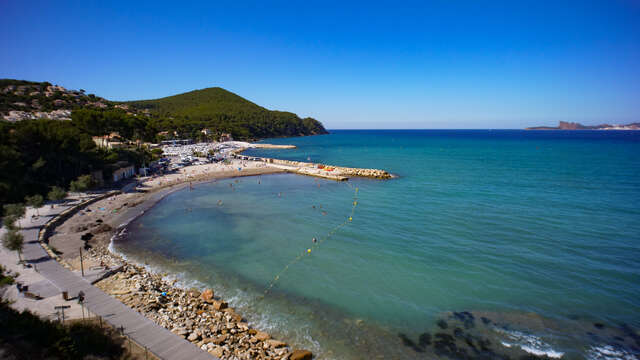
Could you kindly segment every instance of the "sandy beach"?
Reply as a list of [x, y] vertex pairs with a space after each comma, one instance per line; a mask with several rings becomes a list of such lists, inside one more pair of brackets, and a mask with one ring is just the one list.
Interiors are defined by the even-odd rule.
[[[234, 177], [264, 175], [285, 172], [283, 169], [271, 166], [261, 162], [234, 160], [229, 164], [217, 163], [185, 167], [174, 173], [151, 177], [141, 178], [134, 191], [122, 193], [94, 203], [80, 211], [56, 228], [55, 232], [49, 239], [49, 245], [59, 252], [59, 256], [66, 262], [74, 268], [79, 268], [79, 249], [85, 245], [84, 234], [89, 245], [95, 249], [108, 247], [111, 238], [118, 227], [136, 217], [170, 192], [181, 189], [191, 184], [218, 179]], [[88, 266], [98, 266], [92, 260], [88, 259]], [[85, 235], [88, 231], [92, 235]]]

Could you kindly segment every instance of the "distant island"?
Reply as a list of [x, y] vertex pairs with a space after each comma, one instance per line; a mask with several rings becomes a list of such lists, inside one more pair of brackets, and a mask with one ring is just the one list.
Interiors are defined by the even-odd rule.
[[603, 124], [591, 126], [581, 125], [583, 124], [572, 122], [568, 122], [560, 121], [558, 127], [537, 126], [539, 127], [528, 127], [524, 130], [640, 130], [640, 123], [633, 123], [625, 125], [615, 125]]

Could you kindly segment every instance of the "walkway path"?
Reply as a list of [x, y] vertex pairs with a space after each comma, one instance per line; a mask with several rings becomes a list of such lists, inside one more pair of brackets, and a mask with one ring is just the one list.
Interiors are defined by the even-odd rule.
[[34, 210], [28, 209], [25, 218], [20, 221], [20, 225], [23, 229], [24, 243], [23, 257], [29, 263], [36, 266], [39, 273], [52, 283], [60, 291], [68, 291], [69, 297], [76, 297], [81, 290], [85, 295], [85, 306], [93, 313], [99, 316], [116, 328], [124, 327], [124, 333], [139, 344], [147, 347], [149, 351], [162, 359], [174, 359], [178, 360], [197, 359], [210, 360], [215, 358], [184, 339], [155, 323], [89, 283], [86, 279], [65, 268], [55, 260], [51, 258], [38, 242], [38, 236], [40, 228], [53, 217], [70, 207], [69, 205], [50, 209], [48, 206], [40, 209], [40, 217], [33, 219]]

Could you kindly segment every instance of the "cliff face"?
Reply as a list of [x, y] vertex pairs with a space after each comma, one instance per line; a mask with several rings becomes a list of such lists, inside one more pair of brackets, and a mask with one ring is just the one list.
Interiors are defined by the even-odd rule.
[[566, 122], [560, 121], [559, 124], [558, 129], [566, 130], [570, 130], [587, 129], [587, 127], [586, 127], [581, 124], [573, 122]]

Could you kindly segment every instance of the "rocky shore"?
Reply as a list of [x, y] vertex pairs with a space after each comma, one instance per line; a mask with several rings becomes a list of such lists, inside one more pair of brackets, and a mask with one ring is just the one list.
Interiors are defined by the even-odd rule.
[[312, 359], [312, 353], [306, 350], [294, 349], [284, 342], [274, 339], [268, 334], [251, 327], [243, 317], [230, 307], [228, 303], [216, 295], [214, 289], [199, 290], [194, 288], [184, 289], [177, 286], [176, 282], [164, 279], [162, 274], [156, 274], [148, 271], [143, 267], [129, 263], [117, 255], [110, 252], [104, 247], [97, 247], [87, 251], [88, 260], [95, 263], [114, 264], [123, 264], [121, 271], [112, 276], [97, 282], [95, 285], [158, 324], [166, 328], [204, 350], [221, 359], [272, 359], [307, 360]]
[[[108, 268], [117, 272], [95, 283], [95, 285], [153, 321], [220, 359], [287, 359], [291, 360], [312, 359], [313, 355], [310, 351], [294, 348], [249, 325], [246, 319], [216, 294], [214, 289], [183, 289], [174, 281], [167, 280], [163, 275], [154, 273], [141, 266], [127, 261], [109, 250], [110, 239], [115, 235], [115, 231], [122, 223], [143, 212], [177, 186], [189, 182], [205, 181], [214, 178], [254, 175], [291, 171], [276, 164], [298, 165], [286, 160], [274, 160], [274, 162], [251, 161], [236, 158], [231, 165], [211, 164], [184, 168], [178, 173], [146, 180], [138, 186], [139, 192], [110, 195], [87, 206], [59, 224], [47, 239], [58, 260], [75, 270], [80, 270], [79, 247], [84, 247], [83, 260], [85, 269]], [[383, 170], [330, 167], [328, 171], [323, 167], [316, 164], [300, 163], [302, 169], [325, 172], [329, 174], [347, 173], [370, 177], [387, 178], [393, 177]]]
[[80, 270], [79, 247], [83, 247], [83, 261], [85, 270], [95, 271], [100, 268], [118, 269], [115, 273], [95, 283], [95, 285], [158, 324], [191, 342], [202, 349], [221, 359], [312, 359], [313, 355], [309, 351], [293, 348], [284, 342], [274, 339], [268, 334], [253, 327], [211, 289], [203, 290], [181, 288], [176, 282], [165, 279], [163, 274], [157, 274], [127, 260], [109, 250], [110, 242], [122, 222], [147, 209], [169, 192], [178, 183], [223, 177], [278, 172], [278, 169], [260, 168], [232, 171], [222, 167], [214, 171], [201, 172], [189, 169], [174, 180], [169, 175], [146, 183], [146, 192], [111, 194], [84, 207], [57, 225], [47, 238], [42, 240], [57, 253], [55, 257], [66, 266], [74, 270]]

